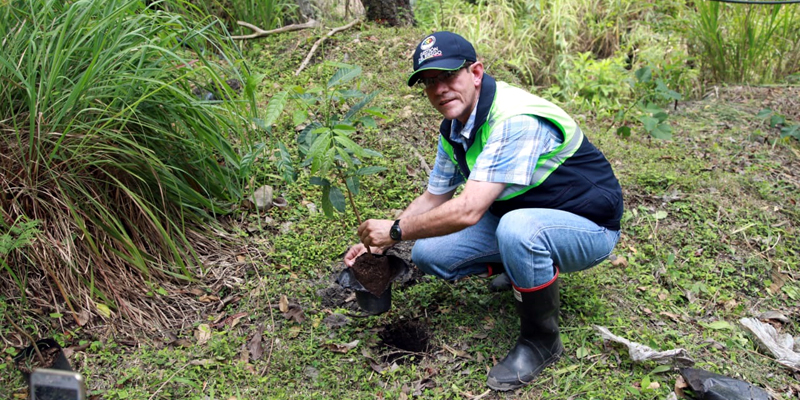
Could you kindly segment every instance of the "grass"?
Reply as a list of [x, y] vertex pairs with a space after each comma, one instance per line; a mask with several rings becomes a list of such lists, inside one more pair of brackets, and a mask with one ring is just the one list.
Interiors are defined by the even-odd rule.
[[[664, 399], [672, 391], [678, 372], [658, 369], [656, 363], [633, 363], [624, 348], [601, 341], [591, 325], [607, 326], [613, 333], [660, 350], [685, 347], [699, 367], [771, 388], [783, 398], [793, 398], [795, 373], [775, 364], [737, 324], [739, 318], [777, 309], [796, 323], [798, 315], [800, 244], [795, 233], [800, 219], [795, 207], [800, 198], [797, 189], [798, 142], [778, 139], [777, 129], [767, 129], [754, 117], [767, 100], [790, 109], [796, 87], [774, 96], [771, 88], [751, 88], [747, 95], [722, 87], [718, 98], [681, 102], [669, 117], [674, 126], [673, 141], [656, 141], [639, 132], [626, 139], [608, 131], [608, 121], [585, 112], [575, 103], [567, 104], [594, 143], [606, 153], [623, 185], [626, 203], [623, 236], [614, 253], [627, 263], [605, 263], [587, 271], [563, 276], [561, 324], [567, 353], [534, 384], [514, 393], [489, 393], [486, 399]], [[486, 280], [472, 278], [453, 284], [423, 277], [417, 284], [395, 288], [392, 312], [367, 319], [349, 316], [349, 324], [336, 328], [325, 321], [330, 315], [355, 313], [349, 305], [328, 299], [333, 275], [342, 268], [341, 253], [356, 240], [354, 215], [348, 213], [332, 221], [310, 211], [309, 204], [319, 202], [319, 190], [301, 176], [297, 185], [275, 185], [291, 206], [271, 209], [264, 215], [243, 212], [226, 221], [228, 229], [247, 243], [210, 270], [232, 274], [223, 286], [203, 281], [182, 289], [200, 291], [185, 296], [195, 302], [202, 296], [239, 297], [222, 307], [214, 300], [181, 325], [135, 336], [136, 345], [123, 333], [81, 329], [50, 319], [59, 328], [48, 331], [65, 345], [88, 346], [75, 352], [70, 361], [86, 377], [92, 392], [108, 399], [145, 398], [297, 398], [398, 399], [418, 396], [428, 399], [468, 398], [485, 392], [486, 368], [505, 355], [517, 335], [518, 323], [510, 293], [489, 294]], [[423, 190], [426, 178], [416, 153], [432, 163], [438, 117], [418, 90], [405, 87], [409, 51], [424, 34], [421, 30], [365, 27], [331, 36], [319, 53], [328, 60], [362, 65], [365, 78], [361, 90], [383, 89], [375, 104], [387, 110], [390, 119], [379, 123], [379, 130], [358, 131], [353, 140], [385, 156], [375, 161], [388, 170], [365, 181], [357, 205], [367, 218], [389, 218]], [[257, 103], [262, 108], [271, 94], [290, 86], [324, 82], [331, 70], [317, 62], [296, 78], [291, 73], [311, 44], [288, 33], [244, 44], [257, 72], [272, 78], [261, 85]], [[389, 325], [405, 320], [420, 320], [430, 328], [432, 349], [408, 363], [383, 363], [379, 336]], [[1, 328], [7, 356], [0, 364], [0, 398], [23, 394], [24, 387], [8, 358], [20, 344], [14, 333]], [[293, 143], [296, 133], [289, 108], [266, 140]], [[279, 309], [281, 295], [303, 308], [304, 322], [288, 319]], [[254, 166], [257, 181], [270, 181], [275, 162], [266, 159]], [[263, 331], [261, 358], [256, 359], [248, 348], [261, 327]], [[195, 335], [201, 324], [213, 325], [211, 336], [201, 345]], [[343, 355], [330, 348], [357, 340], [357, 346]], [[796, 324], [782, 326], [784, 332], [799, 336]], [[215, 325], [243, 312], [239, 321]], [[28, 315], [28, 322], [48, 318]]]
[[[5, 51], [0, 56], [0, 80], [5, 82], [0, 94], [1, 159], [3, 197], [0, 201], [2, 230], [8, 231], [12, 223], [38, 221], [42, 232], [27, 244], [3, 253], [2, 293], [13, 308], [46, 307], [48, 313], [63, 314], [77, 322], [92, 317], [111, 319], [120, 315], [141, 325], [151, 325], [144, 315], [160, 309], [155, 319], [165, 323], [175, 309], [151, 294], [154, 303], [139, 301], [154, 284], [160, 293], [167, 293], [162, 286], [188, 280], [198, 273], [199, 258], [194, 241], [203, 242], [198, 223], [229, 212], [232, 204], [241, 199], [250, 177], [246, 160], [257, 139], [249, 124], [258, 115], [251, 89], [255, 85], [243, 64], [234, 58], [236, 51], [215, 33], [215, 22], [195, 23], [192, 16], [144, 11], [142, 1], [77, 2], [30, 0], [3, 6], [0, 33]], [[227, 101], [202, 101], [192, 91], [214, 93]], [[241, 82], [241, 93], [236, 93], [226, 82], [232, 79]], [[187, 15], [192, 15], [191, 6], [177, 1], [172, 7], [183, 6]], [[27, 285], [12, 277], [27, 277]], [[35, 296], [35, 306], [25, 300]]]
[[778, 78], [794, 73], [797, 69], [800, 46], [800, 35], [797, 28], [800, 27], [800, 12], [794, 7], [782, 5], [767, 6], [761, 5], [746, 5], [699, 1], [695, 2], [698, 12], [696, 18], [692, 23], [691, 31], [707, 68], [717, 81], [738, 83], [745, 82], [763, 83], [773, 82]]

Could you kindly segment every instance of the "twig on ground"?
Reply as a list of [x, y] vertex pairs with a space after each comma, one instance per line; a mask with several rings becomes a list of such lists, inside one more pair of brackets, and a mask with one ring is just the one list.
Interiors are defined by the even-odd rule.
[[[273, 351], [275, 340], [274, 338], [270, 338], [270, 348], [267, 359], [266, 364], [260, 373], [263, 378], [270, 365], [271, 357]], [[273, 332], [275, 328], [274, 315], [272, 309], [273, 308], [268, 296], [266, 296], [268, 303], [270, 312], [270, 316], [272, 325]]]
[[315, 42], [305, 59], [297, 70], [294, 74], [296, 77], [305, 68], [319, 45], [327, 38], [338, 32], [346, 30], [350, 28], [359, 22], [360, 22], [360, 19], [355, 19], [346, 25], [333, 29], [324, 36]]
[[321, 25], [318, 21], [311, 19], [302, 24], [294, 24], [270, 30], [265, 30], [249, 23], [242, 21], [237, 21], [237, 25], [244, 26], [256, 32], [248, 35], [243, 35], [231, 36], [231, 39], [238, 40], [250, 39], [262, 37], [272, 34], [293, 31], [310, 28], [314, 28]]
[[32, 345], [42, 365], [46, 362], [45, 361], [42, 355], [38, 346], [32, 336], [31, 336], [17, 325], [11, 318], [7, 312], [4, 315], [8, 321], [17, 331], [28, 339]]
[[425, 159], [419, 152], [416, 148], [412, 147], [410, 147], [415, 156], [418, 158], [422, 167], [426, 172], [429, 176], [431, 173], [431, 169], [427, 163]]
[[470, 400], [479, 400], [487, 396], [491, 393], [491, 389], [487, 389], [487, 390], [479, 395], [472, 396], [466, 393], [462, 393], [462, 395], [463, 395]]

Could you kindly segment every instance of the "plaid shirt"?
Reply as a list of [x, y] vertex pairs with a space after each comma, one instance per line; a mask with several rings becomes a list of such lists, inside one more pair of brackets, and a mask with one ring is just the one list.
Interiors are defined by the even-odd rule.
[[[493, 128], [484, 148], [471, 169], [469, 179], [477, 181], [503, 183], [513, 185], [506, 188], [499, 197], [512, 193], [523, 187], [531, 185], [534, 170], [540, 155], [551, 151], [563, 142], [561, 133], [556, 126], [546, 119], [528, 115], [518, 115], [505, 120]], [[430, 193], [438, 195], [452, 191], [465, 182], [466, 180], [444, 149], [442, 143], [444, 139], [440, 137], [436, 159], [429, 180], [427, 189]], [[466, 143], [474, 126], [477, 106], [464, 126], [458, 120], [454, 120], [451, 128], [450, 139], [463, 145], [466, 151]]]

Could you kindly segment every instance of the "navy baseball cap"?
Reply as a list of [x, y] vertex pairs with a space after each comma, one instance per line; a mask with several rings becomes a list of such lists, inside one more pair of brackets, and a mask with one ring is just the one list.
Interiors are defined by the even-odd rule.
[[440, 31], [432, 34], [423, 39], [416, 48], [413, 58], [413, 67], [414, 71], [408, 79], [408, 86], [412, 86], [419, 80], [419, 76], [422, 71], [429, 70], [456, 70], [460, 68], [468, 61], [473, 62], [477, 61], [476, 54], [472, 44], [458, 34], [446, 31]]

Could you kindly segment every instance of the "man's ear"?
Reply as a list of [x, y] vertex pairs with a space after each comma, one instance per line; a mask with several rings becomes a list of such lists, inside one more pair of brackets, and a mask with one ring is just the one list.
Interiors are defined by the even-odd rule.
[[482, 63], [478, 61], [474, 63], [471, 67], [472, 72], [473, 76], [473, 81], [476, 87], [480, 87], [481, 85], [484, 72], [484, 68]]

